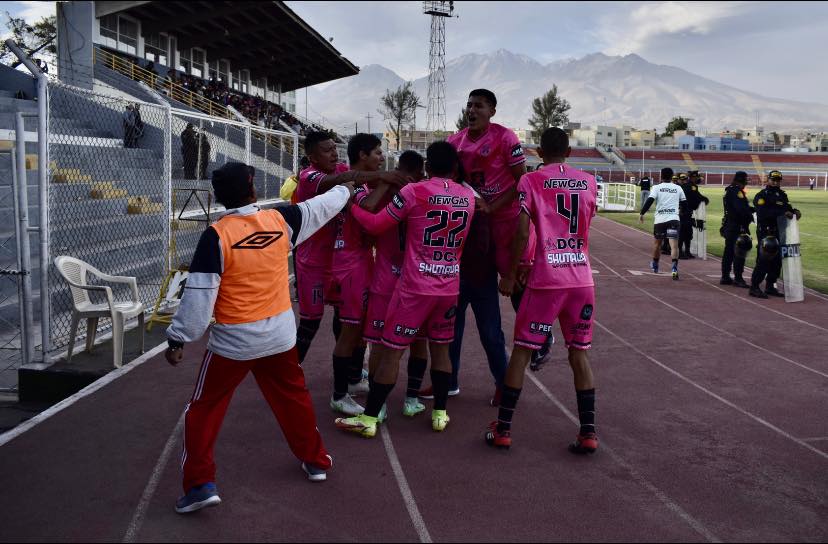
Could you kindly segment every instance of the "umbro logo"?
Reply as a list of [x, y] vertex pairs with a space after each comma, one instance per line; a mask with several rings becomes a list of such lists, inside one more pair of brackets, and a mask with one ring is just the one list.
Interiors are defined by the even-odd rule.
[[280, 231], [264, 231], [262, 232], [256, 232], [246, 237], [232, 246], [232, 249], [264, 249], [281, 238], [285, 234]]

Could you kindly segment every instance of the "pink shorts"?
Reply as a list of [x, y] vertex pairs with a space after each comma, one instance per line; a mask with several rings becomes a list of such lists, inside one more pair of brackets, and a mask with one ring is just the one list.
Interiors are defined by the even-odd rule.
[[333, 305], [338, 307], [340, 321], [347, 324], [356, 325], [362, 324], [367, 309], [369, 282], [372, 275], [370, 270], [355, 269], [350, 271], [334, 273], [328, 297]]
[[327, 296], [331, 282], [331, 275], [330, 271], [323, 268], [303, 268], [297, 263], [295, 268], [300, 318], [312, 320], [322, 319], [324, 312], [324, 305], [331, 302]]
[[363, 339], [367, 342], [381, 344], [383, 330], [388, 307], [392, 297], [392, 294], [383, 294], [371, 292], [369, 294], [367, 311], [363, 331]]
[[391, 297], [385, 319], [386, 325], [383, 330], [382, 343], [387, 346], [394, 349], [404, 349], [414, 342], [417, 337], [426, 337], [429, 341], [437, 343], [451, 343], [454, 338], [454, 325], [457, 308], [457, 295], [447, 295], [441, 296], [416, 294], [397, 289]]
[[[518, 216], [513, 218], [501, 219], [492, 219], [491, 230], [492, 242], [494, 243], [495, 259], [495, 263], [499, 274], [502, 276], [508, 275], [511, 271], [511, 263], [512, 245], [515, 233], [518, 227]], [[534, 260], [535, 249], [536, 245], [536, 235], [533, 228], [530, 228], [529, 240], [521, 258], [520, 265], [524, 267], [531, 267]]]
[[584, 287], [557, 289], [537, 289], [527, 288], [524, 294], [516, 317], [514, 335], [514, 344], [533, 349], [540, 349], [548, 336], [552, 335], [555, 319], [559, 321], [567, 348], [590, 349], [593, 331], [594, 287]]

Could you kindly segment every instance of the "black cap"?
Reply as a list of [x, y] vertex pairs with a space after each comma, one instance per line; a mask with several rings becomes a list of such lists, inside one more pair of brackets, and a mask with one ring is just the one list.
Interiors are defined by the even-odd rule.
[[747, 184], [748, 178], [748, 176], [746, 172], [742, 171], [737, 171], [734, 175], [733, 181], [734, 183], [738, 183]]

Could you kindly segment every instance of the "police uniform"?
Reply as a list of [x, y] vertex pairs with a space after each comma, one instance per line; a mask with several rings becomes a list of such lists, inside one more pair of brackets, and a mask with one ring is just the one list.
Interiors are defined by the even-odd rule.
[[698, 184], [690, 180], [681, 184], [686, 199], [681, 208], [680, 213], [680, 224], [679, 249], [681, 258], [695, 258], [690, 252], [690, 243], [693, 237], [693, 222], [692, 215], [702, 202], [708, 204], [709, 200], [699, 192]]
[[[757, 216], [757, 237], [759, 241], [758, 247], [761, 247], [763, 238], [771, 236], [779, 239], [778, 224], [778, 218], [789, 212], [799, 214], [798, 210], [794, 209], [789, 202], [787, 194], [781, 188], [768, 185], [756, 194], [753, 201]], [[757, 250], [757, 259], [751, 280], [751, 294], [757, 297], [760, 290], [760, 285], [764, 279], [766, 283], [765, 294], [779, 295], [774, 285], [781, 274], [782, 260], [781, 254], [777, 252], [774, 256], [767, 258], [762, 258], [761, 251]]]
[[[735, 284], [741, 287], [748, 287], [743, 278], [743, 272], [745, 261], [745, 255], [736, 251], [737, 240], [741, 234], [749, 234], [749, 226], [753, 221], [754, 208], [750, 204], [746, 194], [741, 184], [735, 178], [733, 183], [726, 188], [723, 198], [724, 212], [723, 224], [720, 232], [725, 239], [724, 251], [722, 261], [722, 275], [720, 283], [725, 284]], [[732, 281], [730, 277], [731, 266], [734, 276]]]

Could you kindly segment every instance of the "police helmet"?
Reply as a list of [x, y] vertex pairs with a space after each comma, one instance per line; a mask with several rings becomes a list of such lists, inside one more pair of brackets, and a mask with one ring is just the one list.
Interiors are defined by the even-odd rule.
[[699, 171], [697, 170], [691, 170], [686, 174], [691, 178], [696, 178], [700, 177]]
[[768, 174], [768, 181], [774, 181], [781, 182], [783, 178], [782, 173], [778, 170], [771, 170]]
[[776, 257], [779, 252], [779, 243], [778, 239], [774, 236], [768, 236], [763, 238], [759, 249], [760, 255], [762, 258], [767, 260]]
[[748, 233], [742, 233], [736, 241], [735, 246], [735, 254], [741, 258], [745, 258], [747, 254], [753, 247], [752, 243], [752, 239]]
[[679, 181], [679, 176], [675, 174], [673, 174], [671, 178], [671, 181], [674, 182], [674, 183]]
[[688, 177], [687, 174], [683, 173], [680, 173], [678, 176], [679, 180], [683, 182], [686, 181], [687, 181]]

